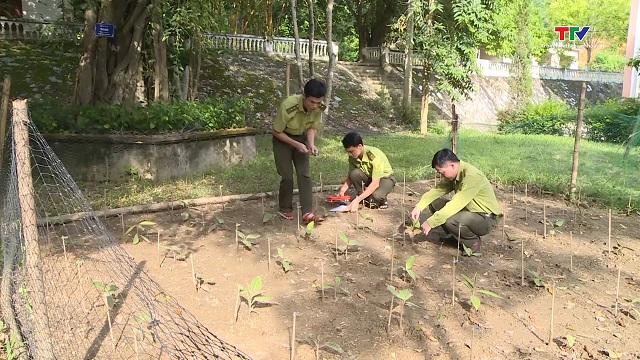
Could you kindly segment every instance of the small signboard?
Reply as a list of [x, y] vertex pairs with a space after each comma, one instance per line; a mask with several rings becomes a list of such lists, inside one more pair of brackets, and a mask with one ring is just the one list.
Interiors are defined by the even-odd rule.
[[106, 23], [100, 22], [95, 24], [94, 31], [96, 37], [106, 37], [113, 38], [115, 34], [115, 28], [114, 24], [110, 23]]

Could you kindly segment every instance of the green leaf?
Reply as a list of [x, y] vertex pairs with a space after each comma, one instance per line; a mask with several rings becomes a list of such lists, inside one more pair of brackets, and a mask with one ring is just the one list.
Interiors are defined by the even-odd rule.
[[105, 291], [105, 286], [102, 282], [98, 281], [94, 281], [93, 283], [92, 281], [92, 285], [98, 289], [98, 290]]
[[278, 256], [283, 259], [284, 259], [283, 251], [282, 248], [277, 248]]
[[476, 310], [476, 311], [479, 309], [481, 302], [480, 298], [474, 295], [471, 295], [470, 298], [470, 300], [473, 306]]
[[411, 298], [413, 294], [412, 293], [410, 289], [403, 289], [399, 291], [398, 292], [398, 296], [401, 300], [406, 301], [410, 298]]
[[111, 310], [113, 309], [115, 301], [114, 300], [113, 296], [110, 294], [106, 294], [105, 296], [108, 308]]
[[137, 227], [137, 225], [132, 225], [134, 226], [129, 227], [125, 233], [125, 234], [129, 234], [133, 229]]
[[554, 224], [555, 227], [560, 227], [564, 224], [564, 220], [562, 219], [558, 219], [560, 220], [556, 220]]
[[477, 292], [480, 293], [490, 296], [498, 298], [501, 298], [501, 296], [500, 296], [495, 293], [491, 291], [482, 289], [478, 289]]
[[338, 235], [340, 239], [346, 243], [348, 243], [348, 241], [349, 241], [347, 237], [344, 233], [345, 232], [339, 231], [338, 230]]
[[350, 239], [347, 244], [349, 245], [347, 246], [361, 246], [362, 244], [362, 242], [357, 240]]
[[271, 213], [266, 212], [263, 216], [262, 222], [265, 223], [273, 219], [274, 217], [275, 216]]
[[261, 235], [257, 234], [250, 234], [246, 236], [246, 239], [255, 239], [260, 238]]
[[156, 225], [156, 223], [151, 221], [145, 220], [146, 221], [142, 221], [138, 224], [142, 226], [147, 226]]
[[253, 244], [250, 241], [242, 239], [241, 241], [247, 248], [251, 248]]
[[291, 263], [288, 260], [284, 260], [282, 263], [283, 269], [286, 274], [290, 269], [291, 267]]
[[406, 270], [409, 276], [414, 280], [416, 280], [416, 275], [414, 271], [410, 269], [408, 270]]
[[387, 287], [388, 291], [392, 293], [395, 296], [399, 298], [400, 297], [398, 292], [395, 287], [391, 285], [387, 285]]
[[463, 274], [461, 274], [462, 279], [463, 277], [463, 282], [468, 289], [473, 290], [474, 286], [473, 282], [467, 275]]
[[575, 337], [569, 334], [568, 334], [566, 338], [568, 346], [572, 348], [575, 343]]
[[141, 238], [147, 242], [151, 242], [150, 241], [146, 236], [142, 235], [140, 235], [140, 239]]
[[334, 354], [341, 355], [345, 353], [343, 349], [342, 349], [340, 345], [334, 342], [327, 342], [322, 345], [321, 349], [322, 349], [329, 352]]
[[112, 284], [110, 284], [106, 286], [106, 291], [110, 292], [114, 292], [118, 290], [119, 289], [116, 285]]
[[405, 267], [405, 268], [408, 272], [412, 267], [415, 261], [415, 256], [413, 255], [406, 260]]
[[246, 237], [246, 235], [242, 232], [238, 230], [236, 231], [238, 236], [243, 239], [247, 238]]
[[224, 219], [218, 214], [213, 215], [215, 216], [216, 220], [220, 225], [224, 224]]
[[632, 305], [634, 303], [636, 303], [640, 302], [640, 296], [639, 298], [635, 298], [632, 300], [631, 301]]
[[263, 301], [269, 300], [271, 297], [266, 295], [260, 294], [255, 296], [254, 295], [253, 300], [254, 302]]
[[133, 243], [134, 245], [139, 243], [139, 237], [137, 233], [136, 233], [133, 238]]
[[309, 222], [306, 226], [306, 228], [305, 230], [307, 234], [311, 234], [311, 233], [314, 229], [314, 221]]
[[251, 293], [255, 293], [261, 289], [262, 287], [262, 283], [261, 278], [258, 274], [258, 276], [254, 277], [249, 285], [249, 290]]
[[341, 283], [341, 278], [337, 276], [334, 279], [335, 284], [338, 285]]

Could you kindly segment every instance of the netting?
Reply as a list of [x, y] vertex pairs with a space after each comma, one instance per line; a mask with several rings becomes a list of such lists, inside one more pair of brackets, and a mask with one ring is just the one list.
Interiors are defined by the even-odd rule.
[[[124, 250], [96, 216], [69, 174], [29, 119], [25, 101], [15, 101], [11, 114], [11, 122], [3, 151], [0, 183], [2, 194], [1, 230], [3, 257], [2, 292], [1, 305], [3, 319], [20, 335], [27, 357], [38, 359], [250, 359], [247, 355], [213, 334], [148, 276]], [[70, 222], [56, 221], [61, 215], [87, 213]]]

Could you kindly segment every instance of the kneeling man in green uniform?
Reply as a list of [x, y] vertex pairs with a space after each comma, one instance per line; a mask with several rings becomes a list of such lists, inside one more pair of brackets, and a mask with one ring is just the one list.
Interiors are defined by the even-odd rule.
[[[431, 214], [421, 225], [425, 236], [433, 228], [441, 226], [450, 240], [457, 240], [457, 234], [460, 233], [460, 242], [475, 252], [480, 250], [481, 243], [480, 236], [484, 236], [494, 229], [497, 223], [496, 218], [500, 215], [499, 206], [492, 185], [482, 171], [459, 159], [450, 149], [442, 149], [435, 154], [432, 160], [432, 167], [446, 179], [423, 195], [411, 213], [411, 219], [417, 221], [422, 211], [428, 206]], [[441, 198], [452, 191], [456, 191], [449, 201]]]
[[349, 172], [346, 179], [341, 188], [338, 195], [343, 196], [348, 189], [350, 185], [353, 185], [358, 195], [349, 203], [349, 212], [357, 211], [359, 204], [364, 201], [366, 206], [373, 208], [377, 208], [384, 209], [388, 207], [387, 200], [387, 196], [393, 189], [396, 183], [392, 168], [386, 155], [378, 148], [371, 146], [364, 146], [362, 138], [357, 132], [350, 132], [344, 136], [342, 142], [346, 152], [349, 154]]

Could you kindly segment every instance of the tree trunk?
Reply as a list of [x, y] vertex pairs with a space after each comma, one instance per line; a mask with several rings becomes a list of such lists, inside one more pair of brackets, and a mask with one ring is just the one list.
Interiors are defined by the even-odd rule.
[[586, 62], [586, 68], [588, 71], [591, 60], [592, 54], [592, 50], [591, 46], [587, 46], [586, 49], [586, 53], [587, 57]]
[[359, 46], [358, 61], [360, 62], [364, 61], [364, 50], [367, 46], [367, 42], [369, 35], [367, 26], [365, 24], [364, 4], [364, 0], [358, 0], [357, 4], [356, 17], [356, 28], [358, 35]]
[[309, 60], [309, 64], [310, 78], [315, 78], [314, 61], [313, 56], [314, 58], [314, 27], [315, 25], [313, 11], [313, 0], [307, 0], [309, 7], [309, 42], [308, 46]]
[[336, 58], [333, 46], [332, 37], [332, 22], [333, 0], [328, 0], [327, 3], [326, 15], [327, 27], [327, 33], [326, 37], [327, 41], [329, 60], [327, 75], [326, 93], [325, 98], [326, 107], [325, 112], [325, 116], [329, 117], [331, 103], [332, 99], [332, 90], [333, 76], [335, 65], [335, 60]]
[[413, 42], [413, 17], [412, 0], [408, 0], [408, 7], [407, 21], [406, 42], [405, 56], [404, 77], [403, 102], [403, 115], [405, 120], [409, 119], [411, 115], [412, 85], [412, 75], [413, 71], [412, 64]]
[[272, 8], [272, 4], [273, 0], [265, 0], [265, 26], [266, 30], [265, 33], [266, 37], [271, 38], [273, 37], [273, 23]]
[[191, 68], [189, 79], [189, 90], [187, 96], [187, 100], [192, 101], [196, 99], [198, 90], [200, 73], [201, 73], [201, 59], [202, 47], [199, 41], [193, 40], [192, 52], [190, 62], [190, 70]]
[[371, 36], [368, 46], [379, 46], [385, 42], [389, 27], [388, 25], [396, 14], [396, 7], [398, 3], [397, 1], [380, 1], [376, 3], [376, 9], [374, 21], [371, 27]]
[[430, 99], [430, 80], [431, 72], [426, 61], [423, 64], [424, 73], [423, 74], [422, 95], [421, 104], [420, 127], [420, 133], [423, 135], [428, 133], [428, 118]]
[[298, 70], [298, 79], [300, 92], [303, 92], [304, 85], [304, 81], [303, 70], [301, 65], [300, 42], [298, 31], [296, 11], [296, 0], [291, 0], [292, 22], [294, 33], [295, 44], [294, 44], [296, 59]]
[[583, 113], [585, 105], [586, 82], [582, 82], [581, 91], [579, 99], [577, 119], [576, 125], [574, 145], [574, 151], [573, 156], [571, 177], [570, 188], [570, 195], [571, 199], [574, 199], [576, 190], [578, 173], [579, 153], [581, 136], [583, 117]]
[[166, 43], [163, 39], [162, 14], [162, 6], [163, 0], [152, 0], [153, 9], [152, 10], [152, 21], [155, 65], [154, 72], [154, 101], [169, 101], [169, 83], [167, 63], [167, 50]]
[[[145, 100], [139, 97], [141, 93], [138, 88], [141, 73], [140, 60], [142, 51], [143, 37], [150, 14], [148, 8], [149, 0], [107, 0], [94, 13], [90, 8], [85, 15], [85, 26], [81, 58], [77, 74], [73, 104], [95, 104], [99, 103], [116, 104], [128, 106]], [[115, 27], [115, 37], [111, 39], [103, 38], [96, 38], [93, 34], [93, 25], [98, 21], [113, 23]]]

